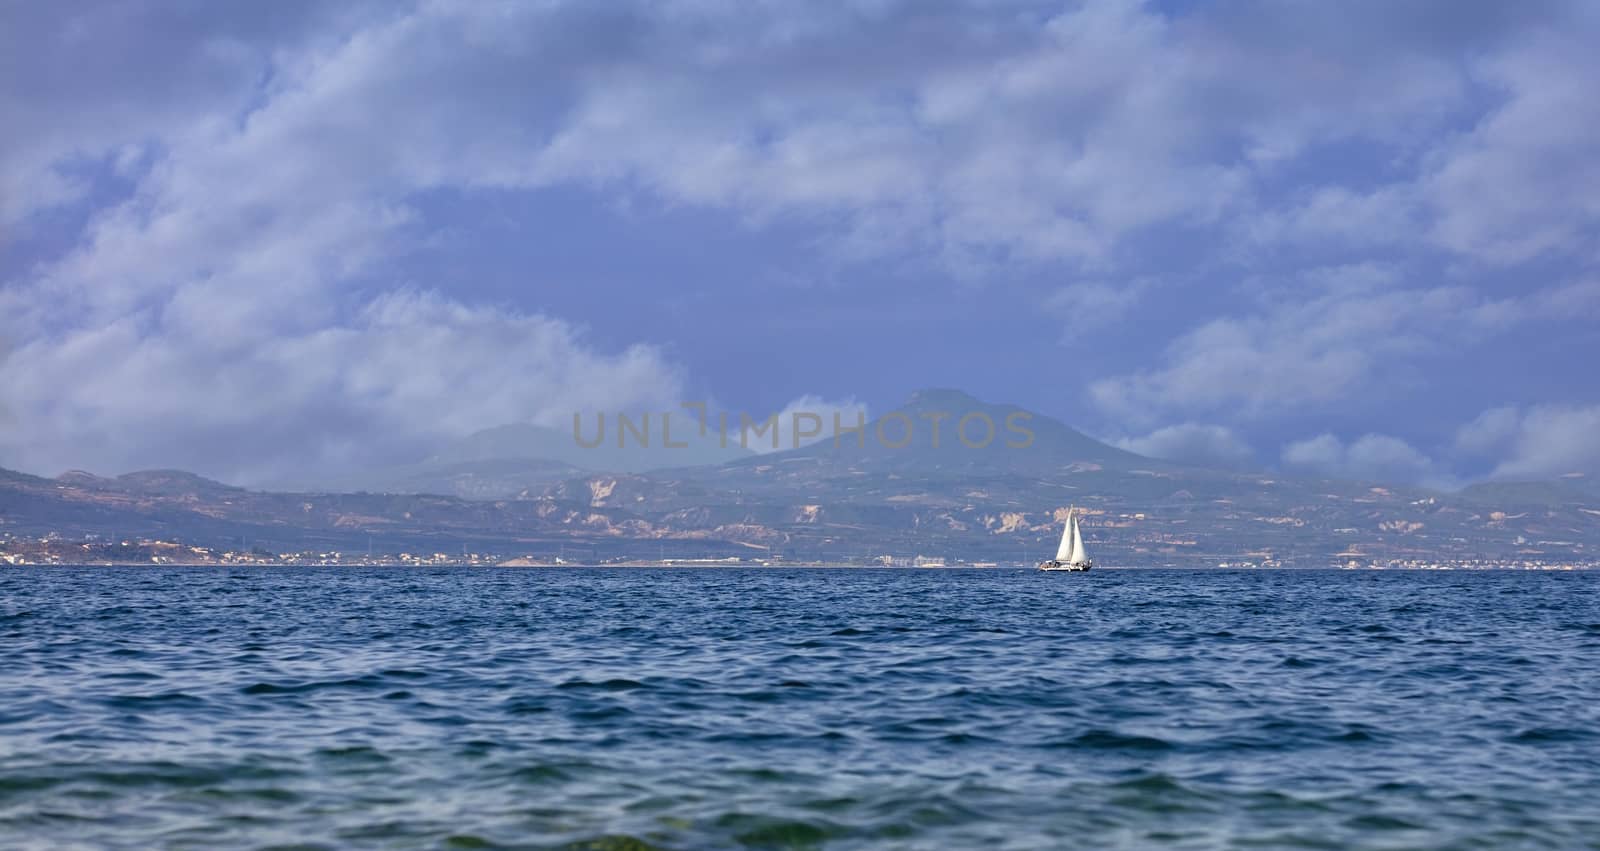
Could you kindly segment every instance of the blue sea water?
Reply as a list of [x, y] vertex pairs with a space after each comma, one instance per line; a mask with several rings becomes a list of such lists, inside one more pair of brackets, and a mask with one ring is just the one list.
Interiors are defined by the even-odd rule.
[[1424, 573], [1105, 571], [1072, 576], [1024, 570], [296, 569], [29, 568], [0, 571], [0, 845], [9, 848], [935, 848], [1600, 848], [1600, 575], [1572, 573]]

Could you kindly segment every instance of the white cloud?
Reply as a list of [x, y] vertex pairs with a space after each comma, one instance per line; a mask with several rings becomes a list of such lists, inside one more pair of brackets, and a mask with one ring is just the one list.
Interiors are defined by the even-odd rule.
[[1486, 410], [1471, 422], [1458, 429], [1455, 441], [1455, 448], [1458, 452], [1472, 456], [1486, 456], [1501, 451], [1514, 439], [1521, 427], [1521, 412], [1516, 406], [1505, 406]]
[[1116, 321], [1126, 315], [1144, 296], [1151, 286], [1149, 281], [1137, 280], [1117, 283], [1096, 281], [1074, 283], [1061, 288], [1046, 299], [1046, 307], [1059, 315], [1068, 323], [1069, 329], [1063, 337], [1063, 342], [1070, 342], [1074, 335], [1070, 329], [1075, 326], [1080, 329]]
[[[500, 423], [530, 420], [556, 424], [570, 410], [674, 406], [682, 396], [679, 369], [648, 345], [600, 352], [573, 325], [535, 312], [461, 303], [438, 291], [371, 290], [371, 279], [390, 275], [419, 224], [407, 198], [428, 186], [496, 182], [504, 165], [524, 155], [514, 124], [480, 137], [447, 98], [414, 112], [396, 95], [419, 83], [395, 57], [419, 50], [422, 67], [440, 35], [463, 38], [446, 19], [430, 30], [411, 17], [365, 29], [347, 42], [310, 41], [278, 57], [277, 73], [259, 97], [248, 86], [232, 90], [233, 103], [219, 106], [212, 91], [160, 131], [134, 123], [122, 133], [160, 132], [160, 156], [136, 181], [132, 197], [98, 212], [73, 250], [0, 290], [0, 320], [18, 343], [0, 372], [19, 425], [0, 438], [0, 463], [50, 474], [71, 465], [115, 473], [132, 467], [181, 466], [242, 482], [262, 481], [421, 452], [432, 440]], [[70, 137], [82, 145], [102, 138], [73, 130]]]
[[1595, 76], [1576, 69], [1595, 69], [1594, 39], [1600, 28], [1600, 13], [1593, 4], [1584, 4], [1579, 24], [1540, 30], [1510, 49], [1483, 59], [1477, 65], [1483, 83], [1500, 91], [1504, 101], [1466, 134], [1443, 147], [1421, 184], [1437, 217], [1430, 236], [1452, 250], [1498, 262], [1515, 262], [1562, 249], [1593, 243], [1600, 230], [1600, 158], [1596, 158], [1593, 137], [1600, 120], [1600, 100], [1594, 97]]
[[528, 421], [564, 427], [572, 410], [615, 410], [639, 404], [664, 410], [682, 398], [678, 371], [648, 346], [604, 354], [586, 343], [580, 331], [556, 319], [464, 306], [432, 293], [401, 293], [379, 296], [347, 319], [281, 333], [272, 339], [238, 347], [217, 336], [150, 333], [139, 316], [24, 346], [0, 365], [0, 378], [17, 410], [30, 412], [0, 436], [0, 456], [10, 465], [52, 474], [73, 466], [118, 473], [132, 466], [180, 466], [246, 483], [279, 480], [297, 470], [310, 479], [348, 466], [419, 455], [436, 440], [493, 424]]
[[1252, 248], [1279, 245], [1326, 247], [1330, 245], [1362, 248], [1389, 247], [1415, 239], [1417, 232], [1425, 226], [1416, 191], [1412, 186], [1384, 186], [1368, 193], [1337, 186], [1322, 186], [1303, 193], [1303, 197], [1240, 219], [1235, 226], [1246, 245]]
[[1284, 466], [1303, 472], [1312, 472], [1330, 477], [1390, 482], [1421, 483], [1436, 487], [1452, 487], [1456, 482], [1438, 468], [1433, 460], [1404, 441], [1388, 435], [1367, 434], [1348, 444], [1330, 433], [1288, 444], [1281, 453]]
[[[652, 193], [670, 201], [730, 207], [759, 218], [790, 212], [839, 214], [849, 235], [895, 254], [929, 248], [955, 259], [1000, 254], [1106, 263], [1126, 235], [1155, 224], [1201, 225], [1236, 217], [1246, 232], [1395, 237], [1401, 223], [1431, 226], [1440, 244], [1473, 256], [1495, 241], [1549, 249], [1574, 246], [1597, 212], [1563, 176], [1593, 173], [1581, 130], [1594, 122], [1588, 89], [1596, 16], [1581, 3], [1549, 5], [1542, 15], [1368, 4], [1334, 11], [1248, 3], [1172, 16], [1126, 0], [1093, 0], [1066, 8], [1050, 3], [927, 7], [900, 2], [817, 7], [554, 3], [512, 8], [432, 2], [413, 7], [306, 4], [269, 15], [235, 8], [181, 28], [131, 12], [17, 22], [8, 48], [40, 65], [86, 55], [118, 59], [57, 67], [0, 109], [6, 125], [31, 128], [0, 145], [13, 217], [84, 193], [64, 163], [156, 139], [156, 148], [203, 113], [221, 130], [244, 122], [257, 179], [313, 177], [346, 186], [387, 176], [410, 186], [535, 186], [578, 180]], [[1324, 145], [1376, 145], [1387, 157], [1392, 181], [1375, 189], [1309, 181], [1310, 192], [1278, 193], [1272, 183], [1301, 157]], [[1506, 92], [1496, 109], [1485, 108], [1484, 88]], [[204, 177], [237, 179], [239, 172], [209, 171]], [[64, 100], [94, 109], [56, 110]]]
[[1527, 408], [1508, 406], [1488, 410], [1459, 430], [1456, 437], [1456, 448], [1466, 455], [1489, 459], [1495, 463], [1491, 478], [1532, 478], [1553, 477], [1573, 472], [1600, 473], [1600, 406], [1540, 405]]
[[1227, 412], [1234, 416], [1251, 417], [1329, 404], [1360, 405], [1359, 396], [1381, 397], [1409, 378], [1396, 364], [1414, 364], [1437, 354], [1488, 343], [1520, 324], [1532, 320], [1578, 320], [1600, 315], [1600, 288], [1589, 282], [1538, 290], [1526, 295], [1488, 301], [1462, 285], [1410, 289], [1395, 270], [1364, 265], [1311, 272], [1300, 277], [1300, 292], [1277, 294], [1282, 288], [1269, 289], [1268, 302], [1254, 315], [1210, 319], [1167, 345], [1163, 366], [1093, 382], [1091, 396], [1108, 413], [1136, 422], [1151, 422], [1173, 412], [1186, 415]]
[[[1406, 178], [1388, 193], [1415, 195], [1442, 155], [1419, 153], [1415, 139], [1447, 131], [1471, 108], [1472, 78], [1450, 54], [1391, 39], [1382, 52], [1363, 45], [1394, 27], [1394, 13], [1375, 7], [1339, 16], [1315, 36], [1318, 60], [1281, 49], [1287, 32], [1306, 35], [1299, 17], [1263, 9], [1244, 26], [1222, 14], [1169, 18], [1136, 3], [1096, 0], [1065, 10], [1049, 4], [1018, 4], [1012, 14], [956, 6], [930, 11], [895, 3], [846, 8], [614, 6], [599, 12], [574, 3], [498, 10], [433, 3], [397, 20], [366, 27], [347, 43], [286, 75], [284, 91], [297, 86], [323, 105], [321, 128], [337, 137], [354, 128], [380, 126], [386, 145], [367, 154], [426, 183], [519, 186], [578, 181], [649, 192], [670, 201], [734, 208], [758, 219], [792, 212], [837, 214], [853, 243], [897, 254], [927, 246], [958, 263], [986, 253], [1104, 263], [1124, 236], [1155, 223], [1204, 224], [1225, 216], [1273, 216], [1301, 205], [1263, 191], [1284, 166], [1318, 145], [1356, 141], [1395, 147]], [[1348, 201], [1299, 217], [1301, 228], [1349, 228]], [[1464, 38], [1493, 57], [1501, 43], [1486, 33], [1516, 27], [1482, 26]], [[539, 79], [538, 88], [484, 86], [481, 81]], [[1355, 199], [1359, 193], [1333, 185], [1318, 197]]]
[[[835, 422], [842, 428], [855, 428], [858, 422], [870, 422], [870, 415], [866, 405], [851, 398], [830, 400], [809, 393], [793, 400], [774, 416], [776, 421], [776, 450], [773, 436], [767, 432], [758, 437], [752, 431], [749, 437], [748, 448], [762, 454], [791, 449], [833, 439]], [[738, 415], [730, 413], [730, 423]]]
[[1147, 435], [1111, 441], [1116, 446], [1141, 455], [1177, 461], [1230, 467], [1248, 464], [1253, 458], [1253, 450], [1230, 428], [1212, 424], [1185, 423], [1157, 429]]
[[155, 7], [127, 4], [75, 9], [39, 4], [16, 4], [0, 10], [0, 56], [7, 56], [7, 73], [0, 80], [0, 125], [13, 130], [0, 136], [0, 223], [26, 232], [29, 215], [84, 199], [93, 188], [86, 175], [93, 163], [106, 159], [125, 170], [137, 150], [205, 114], [227, 115], [239, 109], [271, 67], [274, 53], [291, 45], [334, 39], [372, 17], [373, 7], [361, 2], [330, 4], [292, 1], [265, 7]]
[[[293, 455], [332, 457], [591, 400], [622, 408], [677, 394], [677, 370], [652, 348], [598, 352], [577, 329], [537, 311], [461, 304], [448, 281], [422, 281], [423, 293], [395, 293], [410, 240], [428, 235], [416, 196], [438, 188], [528, 190], [565, 183], [735, 211], [755, 221], [788, 215], [823, 223], [854, 251], [937, 257], [957, 268], [1049, 260], [1087, 278], [1057, 294], [1060, 310], [1130, 311], [1144, 291], [1115, 284], [1135, 237], [1158, 226], [1239, 235], [1248, 246], [1405, 247], [1413, 231], [1461, 264], [1592, 255], [1600, 192], [1593, 148], [1596, 17], [1591, 3], [1552, 4], [1531, 15], [1512, 8], [1232, 5], [1169, 17], [1141, 3], [1093, 0], [1081, 4], [804, 6], [424, 3], [414, 7], [274, 4], [270, 13], [230, 4], [181, 22], [128, 5], [86, 16], [23, 3], [3, 10], [0, 52], [31, 72], [1, 79], [0, 221], [25, 236], [48, 211], [75, 205], [90, 222], [69, 250], [35, 267], [4, 266], [0, 323], [16, 350], [0, 368], [19, 430], [0, 443], [0, 461], [43, 469], [83, 454], [84, 464], [191, 463], [225, 474]], [[1163, 362], [1096, 383], [1093, 395], [1108, 412], [1144, 424], [1340, 404], [1403, 380], [1409, 365], [1531, 320], [1595, 315], [1593, 283], [1489, 297], [1466, 280], [1413, 280], [1404, 273], [1358, 285], [1354, 271], [1332, 285], [1287, 273], [1251, 312], [1206, 317], [1164, 349]], [[293, 422], [282, 447], [222, 440], [268, 409]], [[1344, 145], [1383, 165], [1354, 178], [1315, 162]], [[406, 418], [380, 441], [372, 417]]]

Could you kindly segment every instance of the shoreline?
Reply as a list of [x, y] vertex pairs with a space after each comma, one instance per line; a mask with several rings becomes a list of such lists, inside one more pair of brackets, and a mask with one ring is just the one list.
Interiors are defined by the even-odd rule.
[[[170, 568], [203, 569], [209, 568], [298, 569], [314, 568], [331, 570], [373, 568], [404, 570], [450, 569], [551, 570], [750, 570], [765, 571], [798, 569], [914, 572], [923, 571], [1037, 571], [1035, 566], [1007, 565], [978, 566], [974, 565], [898, 566], [827, 563], [757, 564], [685, 564], [656, 562], [539, 564], [481, 563], [424, 563], [393, 561], [341, 563], [285, 562], [187, 562], [99, 561], [95, 562], [16, 562], [0, 564], [0, 570], [38, 568]], [[1598, 564], [1553, 564], [1534, 566], [1370, 566], [1352, 567], [1336, 565], [1263, 567], [1158, 565], [1154, 566], [1109, 565], [1096, 567], [1085, 573], [1156, 571], [1276, 573], [1333, 571], [1355, 573], [1402, 572], [1535, 573], [1600, 571]]]

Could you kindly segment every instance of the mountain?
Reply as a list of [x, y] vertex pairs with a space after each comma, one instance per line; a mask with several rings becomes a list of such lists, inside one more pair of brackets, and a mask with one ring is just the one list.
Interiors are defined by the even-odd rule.
[[592, 471], [554, 460], [512, 457], [450, 462], [431, 461], [410, 465], [381, 468], [329, 482], [337, 491], [403, 494], [438, 494], [476, 500], [494, 500], [510, 498], [530, 490], [538, 490], [575, 477], [590, 475]]
[[[691, 479], [718, 478], [744, 488], [785, 487], [799, 474], [827, 477], [866, 464], [881, 473], [950, 478], [1100, 469], [1168, 470], [1172, 465], [1103, 444], [1055, 420], [1038, 416], [1016, 406], [988, 404], [958, 390], [932, 389], [917, 392], [905, 404], [850, 432], [855, 423], [842, 421], [837, 435], [832, 421], [802, 423], [822, 430], [823, 440], [801, 448], [758, 454], [745, 446], [770, 447], [775, 432], [758, 424], [742, 433], [737, 418], [720, 434], [714, 422], [702, 435], [692, 412], [683, 410], [672, 419], [672, 442], [687, 445], [666, 447], [661, 413], [629, 418], [646, 435], [643, 443], [634, 431], [623, 437], [616, 415], [589, 416], [580, 422], [580, 433], [528, 424], [503, 425], [474, 433], [451, 443], [422, 462], [367, 471], [328, 482], [325, 489], [385, 493], [436, 493], [472, 499], [502, 499], [544, 490], [564, 480], [583, 476], [650, 473]], [[792, 440], [795, 421], [778, 423], [779, 447]], [[777, 462], [785, 475], [762, 476]]]
[[[509, 424], [479, 431], [447, 444], [431, 457], [413, 464], [372, 469], [324, 482], [325, 489], [386, 493], [443, 494], [472, 499], [504, 499], [591, 472], [634, 473], [666, 468], [716, 464], [752, 456], [752, 452], [735, 444], [724, 448], [713, 437], [700, 435], [691, 412], [685, 411], [672, 419], [670, 439], [679, 446], [665, 447], [661, 414], [635, 415], [628, 421], [646, 432], [649, 445], [640, 445], [632, 433], [619, 442], [620, 425], [615, 415], [600, 415], [605, 421], [604, 440], [586, 447], [569, 431], [528, 424]], [[593, 444], [599, 436], [597, 417], [590, 417], [582, 423], [584, 441]]]
[[[636, 472], [585, 472], [558, 459], [502, 459], [495, 456], [525, 444], [526, 431], [496, 429], [412, 472], [411, 486], [431, 485], [439, 475], [454, 493], [272, 493], [235, 488], [176, 471], [153, 471], [106, 479], [75, 472], [53, 480], [0, 472], [0, 533], [177, 537], [202, 542], [253, 540], [281, 549], [365, 547], [371, 535], [385, 551], [402, 546], [550, 555], [578, 544], [594, 557], [722, 556], [738, 553], [863, 562], [871, 558], [924, 556], [1025, 565], [1052, 550], [1068, 506], [1078, 506], [1090, 549], [1101, 564], [1210, 566], [1219, 562], [1321, 566], [1352, 561], [1472, 562], [1593, 561], [1600, 550], [1600, 495], [1589, 478], [1570, 478], [1544, 483], [1491, 483], [1454, 494], [1360, 482], [1295, 478], [1167, 463], [1108, 446], [1048, 417], [947, 390], [929, 390], [869, 423], [864, 434], [847, 433], [803, 447], [711, 464]], [[951, 437], [966, 417], [968, 442]], [[495, 499], [465, 499], [494, 491]]]
[[1060, 422], [1012, 405], [988, 403], [957, 390], [933, 389], [916, 392], [906, 403], [876, 418], [859, 431], [833, 431], [833, 423], [826, 424], [824, 439], [810, 445], [714, 466], [667, 471], [657, 475], [752, 498], [825, 500], [831, 504], [880, 503], [895, 506], [921, 505], [978, 510], [1036, 511], [1042, 506], [1117, 497], [1134, 504], [1161, 501], [1182, 490], [1203, 496], [1239, 478], [1236, 472], [1184, 466], [1131, 453], [1096, 440]]
[[[491, 501], [432, 495], [355, 493], [277, 493], [238, 488], [185, 473], [149, 471], [108, 478], [73, 471], [53, 480], [0, 469], [0, 538], [54, 536], [70, 540], [156, 538], [209, 546], [262, 545], [278, 551], [327, 550], [359, 551], [376, 544], [380, 552], [457, 550], [462, 547], [505, 553], [551, 550], [568, 543], [592, 545], [605, 541], [653, 539], [666, 531], [632, 513], [549, 497]], [[702, 530], [678, 536], [695, 543], [695, 552], [729, 553], [738, 547]]]
[[1458, 493], [1462, 499], [1485, 504], [1556, 505], [1570, 503], [1600, 502], [1600, 478], [1577, 473], [1550, 480], [1514, 480], [1482, 482], [1467, 486]]
[[527, 424], [505, 425], [479, 431], [448, 445], [424, 464], [443, 465], [511, 459], [540, 459], [587, 470], [628, 473], [687, 466], [716, 464], [751, 456], [752, 452], [736, 445], [724, 447], [712, 436], [700, 434], [692, 411], [675, 412], [670, 423], [672, 443], [686, 446], [664, 447], [662, 412], [632, 415], [627, 421], [645, 434], [647, 443], [641, 445], [632, 432], [620, 439], [619, 415], [603, 413], [582, 418], [579, 432]]
[[[825, 439], [811, 445], [718, 465], [631, 476], [599, 475], [564, 483], [544, 492], [574, 501], [592, 493], [591, 505], [626, 508], [646, 516], [682, 517], [698, 511], [726, 525], [739, 518], [782, 531], [793, 550], [820, 557], [847, 554], [857, 547], [895, 553], [958, 554], [1019, 562], [1040, 556], [1052, 546], [1069, 505], [1083, 509], [1090, 540], [1113, 563], [1213, 564], [1220, 560], [1324, 565], [1352, 560], [1586, 557], [1600, 549], [1600, 500], [1575, 493], [1570, 501], [1527, 508], [1520, 493], [1451, 496], [1422, 489], [1191, 466], [1148, 458], [1104, 444], [1056, 420], [1011, 405], [991, 404], [952, 389], [916, 392], [906, 403], [869, 423], [863, 434], [825, 429]], [[963, 417], [968, 419], [967, 442], [953, 435]], [[985, 420], [996, 425], [992, 441]]]
[[855, 425], [844, 421], [836, 432], [833, 421], [822, 424], [824, 439], [801, 448], [744, 459], [724, 466], [729, 473], [776, 463], [807, 466], [834, 472], [866, 466], [878, 471], [945, 477], [979, 474], [1069, 472], [1093, 468], [1128, 469], [1165, 469], [1172, 465], [1106, 445], [1058, 421], [1012, 405], [987, 403], [958, 390], [930, 389], [915, 392], [905, 404], [872, 420], [858, 432], [845, 430]]

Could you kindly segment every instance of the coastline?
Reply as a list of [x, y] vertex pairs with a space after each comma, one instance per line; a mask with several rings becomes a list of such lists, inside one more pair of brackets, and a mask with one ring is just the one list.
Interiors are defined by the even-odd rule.
[[[965, 564], [913, 566], [814, 562], [794, 563], [700, 563], [640, 562], [572, 563], [445, 562], [435, 563], [376, 559], [356, 562], [279, 561], [120, 561], [38, 562], [24, 561], [0, 563], [0, 569], [105, 567], [123, 569], [154, 568], [257, 568], [320, 568], [329, 570], [371, 568], [402, 570], [453, 568], [520, 570], [742, 570], [763, 571], [790, 570], [873, 571], [917, 572], [924, 571], [1036, 571], [1034, 565], [979, 565]], [[1600, 571], [1600, 564], [1558, 564], [1479, 566], [1401, 566], [1367, 565], [1355, 567], [1336, 565], [1306, 565], [1265, 567], [1181, 565], [1098, 565], [1089, 573], [1157, 571], [1252, 573], [1315, 572], [1334, 571], [1356, 573], [1395, 572], [1533, 572], [1538, 573]]]

